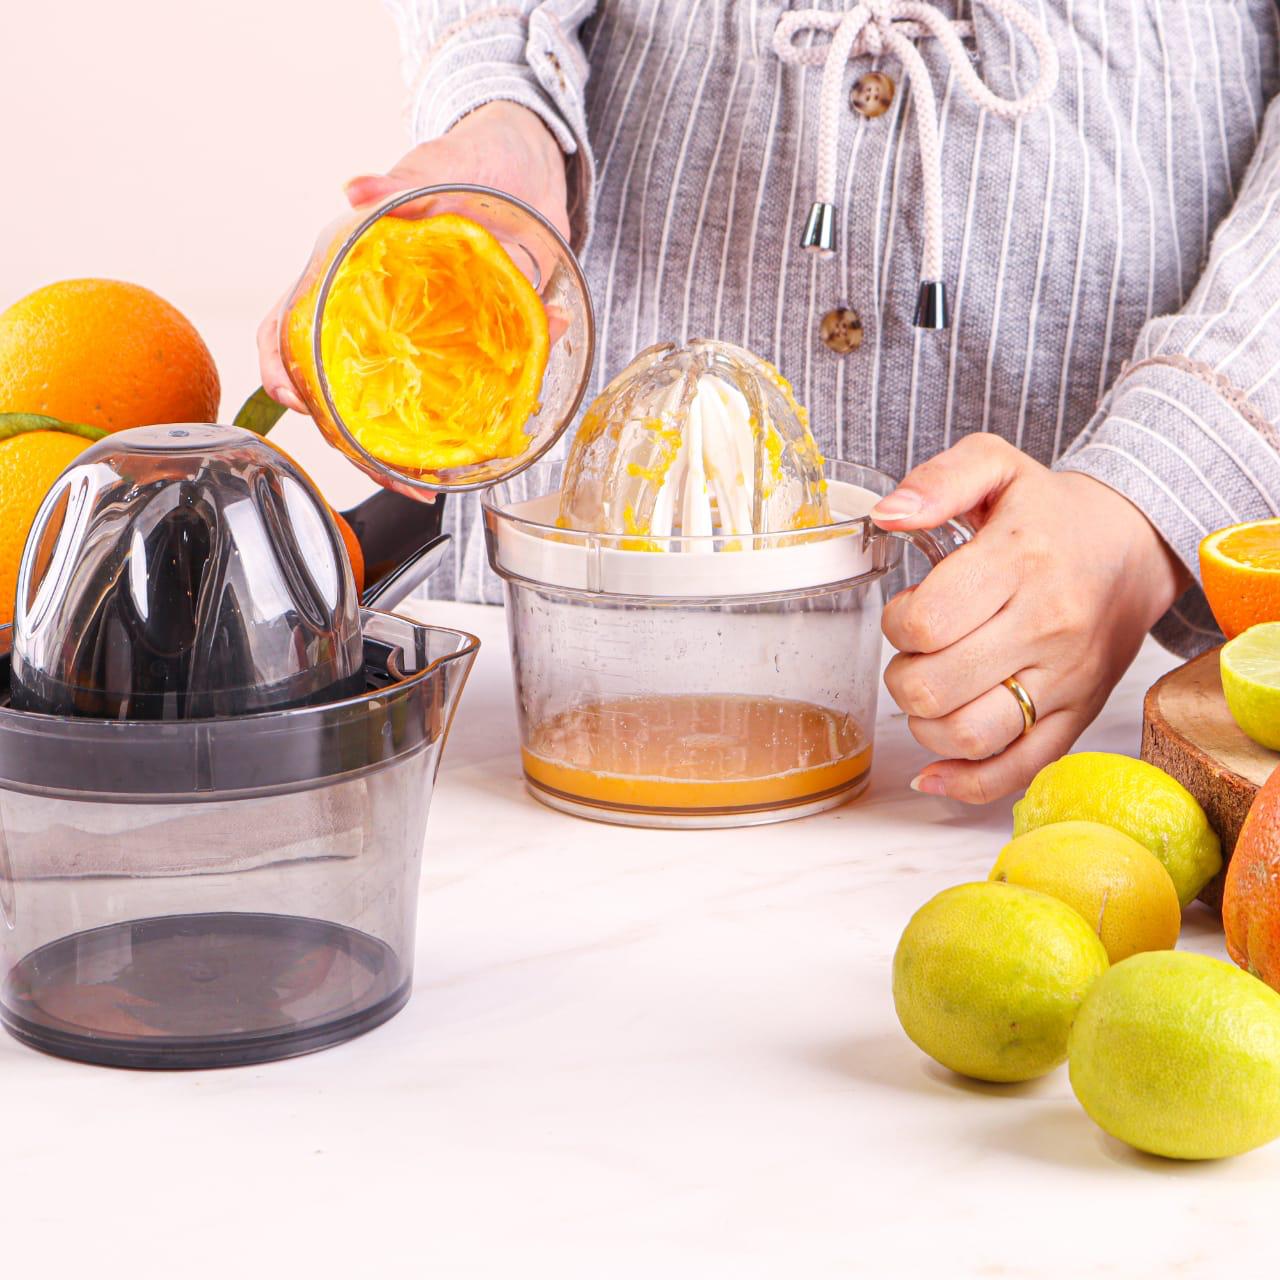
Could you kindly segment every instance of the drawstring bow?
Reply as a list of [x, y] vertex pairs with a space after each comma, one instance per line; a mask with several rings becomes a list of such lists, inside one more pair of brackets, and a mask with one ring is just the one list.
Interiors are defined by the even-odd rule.
[[[992, 91], [977, 74], [961, 41], [972, 34], [972, 23], [952, 20], [931, 4], [918, 0], [861, 0], [845, 13], [810, 8], [782, 13], [772, 36], [774, 51], [785, 64], [822, 67], [815, 198], [802, 235], [802, 246], [827, 258], [836, 250], [835, 215], [837, 152], [845, 70], [850, 59], [891, 54], [899, 59], [916, 100], [915, 115], [922, 168], [924, 227], [920, 286], [914, 322], [918, 328], [942, 329], [949, 323], [942, 267], [942, 221], [941, 166], [937, 104], [931, 77], [913, 40], [937, 38], [961, 87], [979, 107], [1007, 120], [1018, 120], [1044, 105], [1056, 85], [1059, 69], [1056, 51], [1045, 29], [1015, 0], [976, 0], [1007, 20], [1030, 39], [1038, 61], [1038, 77], [1029, 91], [1019, 98], [1003, 98]], [[794, 37], [805, 31], [829, 34], [828, 43], [797, 48]]]

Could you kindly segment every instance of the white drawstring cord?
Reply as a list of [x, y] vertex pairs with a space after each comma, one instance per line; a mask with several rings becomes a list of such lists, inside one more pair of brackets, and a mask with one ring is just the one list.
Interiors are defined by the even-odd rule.
[[[920, 290], [914, 323], [920, 328], [945, 328], [948, 322], [945, 285], [942, 279], [942, 217], [941, 166], [936, 99], [928, 69], [912, 41], [924, 37], [938, 38], [961, 86], [980, 107], [1006, 120], [1022, 118], [1042, 106], [1056, 86], [1059, 69], [1056, 51], [1046, 30], [1015, 0], [976, 0], [1010, 21], [1029, 38], [1038, 60], [1037, 82], [1021, 98], [1007, 99], [994, 94], [976, 73], [961, 40], [972, 33], [972, 24], [953, 21], [931, 4], [918, 0], [862, 0], [844, 13], [813, 9], [784, 12], [775, 26], [773, 50], [784, 63], [823, 67], [817, 149], [816, 195], [802, 236], [802, 244], [826, 257], [835, 252], [835, 201], [839, 136], [845, 69], [850, 59], [890, 52], [900, 60], [916, 98], [915, 111], [922, 168], [924, 224]], [[795, 34], [804, 30], [831, 33], [828, 43], [805, 48], [794, 45]]]

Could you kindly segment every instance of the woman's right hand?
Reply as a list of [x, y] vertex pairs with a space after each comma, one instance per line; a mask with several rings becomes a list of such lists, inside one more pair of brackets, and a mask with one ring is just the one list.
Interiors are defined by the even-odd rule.
[[[513, 102], [493, 102], [471, 112], [444, 135], [414, 147], [385, 174], [358, 176], [345, 185], [345, 195], [354, 208], [382, 200], [397, 192], [423, 186], [456, 183], [478, 184], [511, 194], [540, 212], [567, 239], [569, 234], [564, 156], [557, 142], [536, 114]], [[280, 354], [278, 329], [285, 294], [260, 324], [257, 339], [262, 387], [278, 402], [299, 412], [307, 412], [291, 383]]]

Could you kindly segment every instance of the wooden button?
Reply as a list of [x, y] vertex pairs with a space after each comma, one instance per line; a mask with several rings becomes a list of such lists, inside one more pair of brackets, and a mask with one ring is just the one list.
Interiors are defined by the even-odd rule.
[[892, 103], [895, 93], [895, 82], [888, 76], [879, 72], [869, 72], [860, 77], [853, 86], [850, 95], [850, 107], [867, 118], [875, 118], [884, 114]]
[[849, 308], [837, 308], [826, 313], [822, 318], [820, 324], [820, 337], [824, 344], [831, 350], [841, 355], [850, 353], [858, 349], [863, 339], [863, 328], [861, 320], [857, 312]]

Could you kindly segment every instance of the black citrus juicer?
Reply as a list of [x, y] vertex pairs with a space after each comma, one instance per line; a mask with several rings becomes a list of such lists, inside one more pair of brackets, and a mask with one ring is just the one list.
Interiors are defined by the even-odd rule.
[[[335, 522], [302, 470], [253, 434], [233, 428], [179, 424], [120, 432], [87, 449], [62, 475], [38, 512], [20, 567], [14, 625], [0, 635], [0, 1020], [18, 1040], [61, 1056], [122, 1067], [191, 1068], [263, 1062], [333, 1045], [374, 1027], [404, 1006], [410, 990], [419, 866], [432, 787], [453, 712], [478, 648], [474, 637], [361, 607]], [[375, 577], [363, 603], [395, 601], [428, 572], [444, 542], [422, 523], [423, 505], [381, 493], [350, 514]]]

